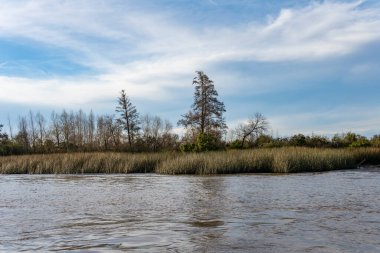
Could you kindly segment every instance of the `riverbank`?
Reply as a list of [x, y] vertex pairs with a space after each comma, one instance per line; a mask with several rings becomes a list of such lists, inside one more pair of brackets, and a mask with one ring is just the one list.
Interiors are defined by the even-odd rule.
[[348, 169], [354, 169], [363, 164], [375, 165], [380, 163], [380, 148], [334, 149], [296, 148], [277, 148], [275, 149], [233, 150], [216, 152], [183, 154], [179, 153], [144, 153], [140, 154], [120, 153], [80, 153], [58, 154], [30, 155], [0, 157], [0, 174], [76, 174], [99, 173], [148, 173], [171, 174], [197, 174], [201, 175], [214, 174], [247, 173], [282, 173], [315, 172]]

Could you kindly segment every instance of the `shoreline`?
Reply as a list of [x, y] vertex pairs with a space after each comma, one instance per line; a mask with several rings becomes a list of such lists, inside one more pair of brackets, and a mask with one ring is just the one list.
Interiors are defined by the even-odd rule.
[[235, 150], [200, 153], [83, 153], [68, 153], [14, 156], [6, 156], [0, 157], [0, 174], [114, 174], [137, 173], [151, 173], [177, 175], [182, 174], [211, 175], [216, 174], [261, 173], [284, 173], [317, 172], [336, 170], [354, 169], [360, 166], [376, 165], [380, 164], [380, 148], [333, 149], [299, 148], [288, 147], [286, 148]]

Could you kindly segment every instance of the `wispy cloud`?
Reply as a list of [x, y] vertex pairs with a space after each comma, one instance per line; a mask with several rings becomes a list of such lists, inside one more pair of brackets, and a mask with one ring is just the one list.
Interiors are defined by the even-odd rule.
[[[363, 1], [345, 2], [312, 2], [309, 6], [290, 9], [283, 9], [276, 15], [268, 16], [266, 20], [257, 20], [233, 26], [206, 26], [193, 25], [185, 20], [176, 20], [178, 17], [163, 9], [152, 9], [132, 1], [106, 1], [102, 0], [54, 1], [47, 0], [33, 1], [22, 0], [18, 1], [2, 1], [0, 5], [0, 38], [29, 41], [44, 47], [51, 47], [66, 50], [65, 58], [74, 63], [92, 68], [96, 74], [92, 76], [69, 77], [33, 78], [4, 76], [0, 78], [0, 101], [9, 103], [30, 104], [46, 104], [79, 105], [90, 102], [95, 103], [101, 98], [114, 97], [121, 88], [126, 89], [130, 96], [151, 100], [166, 100], [174, 96], [172, 89], [188, 89], [195, 69], [214, 69], [215, 73], [227, 76], [225, 70], [218, 68], [217, 64], [232, 62], [260, 62], [319, 61], [350, 54], [370, 43], [380, 41], [380, 10], [377, 6], [370, 8], [361, 6]], [[220, 80], [220, 86], [231, 86], [228, 82], [247, 79], [243, 76], [235, 76]], [[240, 85], [255, 85], [242, 81], [233, 84], [236, 89]], [[265, 86], [256, 89], [268, 90]]]

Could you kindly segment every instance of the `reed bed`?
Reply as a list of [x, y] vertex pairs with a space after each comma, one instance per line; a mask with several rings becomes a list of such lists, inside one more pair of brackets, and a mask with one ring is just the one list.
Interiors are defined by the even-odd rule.
[[[324, 149], [298, 148], [280, 148], [278, 149], [265, 149], [208, 153], [200, 154], [190, 154], [177, 157], [163, 161], [156, 170], [157, 173], [170, 174], [218, 174], [241, 173], [283, 173], [306, 172], [315, 172], [342, 169], [352, 169], [357, 167], [357, 160], [361, 159], [356, 157], [352, 151], [348, 150]], [[376, 152], [380, 157], [380, 149]]]
[[340, 149], [287, 148], [277, 148], [274, 149], [236, 150], [202, 153], [146, 153], [140, 154], [118, 153], [81, 153], [59, 154], [33, 155], [0, 157], [0, 174], [76, 174], [99, 173], [138, 173], [181, 174], [197, 174], [201, 175], [214, 174], [249, 173], [281, 173], [314, 172], [347, 169], [353, 169], [364, 163], [374, 165], [380, 164], [380, 148]]
[[68, 154], [57, 154], [35, 155], [0, 157], [0, 174], [77, 174], [100, 173], [152, 173], [158, 165], [164, 159], [168, 159], [169, 154], [139, 154], [117, 153], [72, 153]]

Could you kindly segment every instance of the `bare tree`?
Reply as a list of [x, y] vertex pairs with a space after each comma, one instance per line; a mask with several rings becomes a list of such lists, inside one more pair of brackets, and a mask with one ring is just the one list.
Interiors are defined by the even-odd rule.
[[82, 147], [83, 146], [85, 134], [84, 135], [85, 129], [85, 125], [86, 117], [83, 111], [80, 109], [75, 115], [75, 123], [74, 121], [75, 126], [75, 130], [76, 134], [75, 143], [80, 147]]
[[61, 130], [63, 135], [63, 139], [65, 146], [65, 147], [68, 152], [69, 147], [70, 135], [71, 128], [70, 123], [70, 117], [69, 112], [68, 114], [64, 109], [60, 116], [60, 120]]
[[167, 120], [165, 120], [163, 128], [162, 139], [162, 148], [167, 149], [175, 149], [177, 148], [178, 140], [178, 135], [172, 132], [173, 130], [173, 126], [171, 122]]
[[141, 122], [143, 133], [142, 137], [145, 144], [149, 150], [156, 151], [163, 147], [164, 141], [164, 136], [169, 134], [172, 128], [172, 125], [167, 121], [162, 120], [160, 117], [156, 116], [147, 115], [143, 116]]
[[9, 114], [8, 114], [7, 118], [9, 131], [10, 137], [12, 140], [14, 136], [13, 135], [13, 129], [11, 121]]
[[36, 121], [38, 129], [38, 133], [39, 137], [38, 138], [40, 147], [44, 146], [43, 145], [46, 134], [46, 121], [43, 115], [39, 112], [36, 115]]
[[60, 120], [60, 116], [56, 113], [53, 111], [51, 115], [51, 124], [50, 129], [51, 133], [53, 136], [55, 140], [55, 142], [58, 148], [60, 147], [61, 139], [62, 128]]
[[106, 116], [99, 116], [97, 119], [97, 134], [98, 147], [103, 147], [103, 149], [108, 150], [109, 144], [109, 136], [107, 132], [106, 125]]
[[18, 133], [16, 137], [16, 141], [20, 144], [21, 144], [25, 151], [29, 151], [30, 146], [28, 128], [28, 122], [26, 118], [27, 117], [20, 117], [18, 126], [19, 130]]
[[95, 117], [92, 110], [91, 110], [90, 114], [89, 114], [87, 123], [88, 127], [88, 141], [90, 145], [91, 148], [92, 146], [94, 141], [95, 127]]
[[36, 147], [36, 142], [37, 138], [38, 138], [36, 129], [34, 121], [34, 115], [32, 111], [29, 111], [29, 122], [30, 132], [29, 136], [31, 145], [32, 145], [33, 151], [35, 151]]
[[114, 121], [114, 116], [108, 115], [103, 115], [98, 117], [97, 122], [97, 130], [98, 146], [101, 147], [106, 150], [114, 149], [118, 149], [119, 146], [121, 141], [120, 142], [122, 132], [121, 130], [120, 123], [119, 125], [115, 119]]
[[193, 85], [195, 85], [194, 101], [192, 105], [191, 109], [186, 115], [182, 115], [182, 119], [178, 121], [178, 124], [195, 131], [198, 134], [211, 134], [215, 136], [220, 138], [222, 132], [224, 132], [227, 128], [223, 114], [226, 110], [224, 104], [218, 100], [218, 94], [214, 86], [214, 82], [210, 80], [208, 76], [201, 71], [197, 71], [197, 76], [193, 80]]
[[243, 124], [241, 124], [237, 127], [236, 132], [238, 136], [241, 140], [241, 146], [243, 149], [246, 139], [249, 137], [258, 136], [256, 135], [262, 134], [268, 130], [269, 124], [269, 123], [264, 116], [260, 113], [256, 113], [252, 118], [248, 119], [247, 123]]
[[135, 106], [131, 103], [130, 99], [126, 96], [126, 94], [124, 90], [122, 90], [119, 98], [118, 99], [118, 105], [116, 108], [116, 112], [120, 113], [120, 117], [116, 120], [120, 123], [127, 134], [129, 147], [132, 149], [132, 144], [140, 129], [139, 124], [140, 124], [139, 115], [137, 111]]

